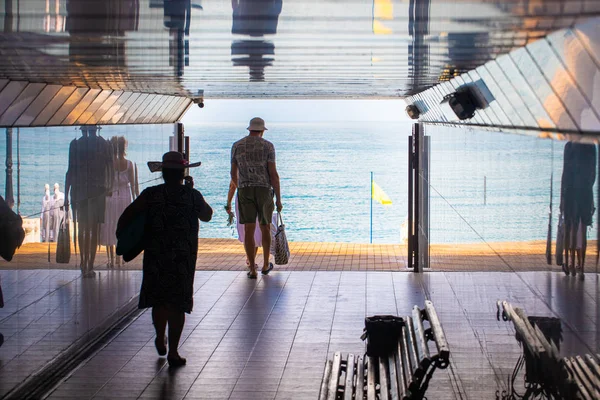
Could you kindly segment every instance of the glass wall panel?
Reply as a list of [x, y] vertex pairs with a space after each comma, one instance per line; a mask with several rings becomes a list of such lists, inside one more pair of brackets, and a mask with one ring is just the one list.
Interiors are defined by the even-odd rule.
[[[120, 107], [116, 110], [114, 114], [109, 121], [114, 124], [121, 123], [121, 119], [125, 120], [126, 117], [131, 109], [136, 106], [138, 99], [144, 94], [136, 93], [132, 93]], [[143, 95], [146, 96], [148, 95]]]
[[94, 114], [87, 122], [89, 124], [96, 124], [108, 111], [117, 100], [123, 95], [123, 91], [113, 91], [110, 95], [103, 103]]
[[58, 93], [62, 87], [59, 85], [46, 85], [42, 91], [37, 97], [27, 108], [21, 115], [18, 119], [16, 123], [18, 125], [30, 125], [34, 120]]
[[463, 74], [463, 79], [471, 85], [478, 91], [478, 95], [483, 102], [484, 108], [476, 111], [482, 115], [482, 119], [490, 124], [499, 125], [500, 123], [493, 110], [489, 106], [488, 102], [490, 97], [489, 91], [475, 70]]
[[565, 109], [561, 100], [556, 95], [542, 74], [538, 66], [531, 57], [525, 48], [521, 48], [510, 54], [521, 72], [532, 88], [539, 99], [551, 120], [544, 121], [540, 121], [540, 126], [551, 128], [558, 126], [564, 129], [576, 129], [569, 115]]
[[526, 106], [534, 117], [536, 122], [534, 126], [538, 126], [544, 128], [549, 127], [551, 120], [527, 81], [516, 66], [510, 55], [506, 55], [500, 57], [496, 60], [497, 64], [501, 67], [503, 71], [515, 90], [523, 100]]
[[584, 46], [596, 63], [600, 65], [600, 27], [596, 19], [590, 19], [586, 21], [579, 24], [572, 28]]
[[[101, 127], [69, 127], [6, 129], [0, 130], [0, 196], [12, 203], [12, 210], [22, 217], [26, 238], [10, 262], [0, 258], [0, 283], [4, 295], [5, 307], [0, 309], [0, 334], [4, 341], [0, 346], [0, 362], [5, 371], [22, 371], [22, 379], [40, 368], [78, 340], [87, 338], [93, 330], [112, 318], [123, 313], [128, 303], [139, 291], [141, 280], [141, 256], [126, 265], [114, 253], [116, 223], [121, 212], [144, 188], [161, 183], [160, 174], [151, 174], [146, 165], [149, 160], [160, 160], [163, 153], [169, 149], [169, 138], [173, 133], [173, 125], [120, 126]], [[5, 380], [0, 389], [4, 393], [20, 382]], [[66, 246], [58, 245], [66, 238]]]
[[39, 126], [46, 125], [48, 122], [54, 115], [63, 105], [66, 101], [70, 99], [73, 94], [76, 90], [86, 90], [84, 89], [78, 89], [74, 87], [62, 87], [59, 92], [55, 95], [49, 103], [35, 118], [31, 125], [35, 126]]
[[424, 91], [421, 95], [421, 99], [427, 104], [430, 109], [431, 113], [429, 115], [430, 119], [434, 121], [440, 120], [439, 119], [439, 114], [437, 111], [436, 107], [434, 106], [436, 103], [433, 97], [432, 91]]
[[507, 77], [504, 73], [502, 68], [498, 65], [496, 61], [490, 61], [485, 66], [492, 76], [506, 97], [513, 107], [517, 115], [521, 118], [513, 120], [515, 124], [523, 124], [520, 126], [537, 127], [539, 126], [529, 110], [525, 105], [519, 94], [515, 90]]
[[19, 96], [22, 91], [24, 90], [28, 83], [20, 81], [12, 81], [4, 87], [0, 93], [0, 116], [4, 113], [15, 99]]
[[75, 124], [79, 117], [83, 115], [85, 111], [94, 101], [101, 93], [103, 91], [100, 89], [89, 89], [81, 101], [76, 104], [76, 105], [63, 121], [60, 123], [67, 124]]
[[113, 92], [110, 90], [102, 90], [90, 105], [86, 107], [84, 112], [80, 115], [77, 121], [78, 124], [88, 124], [89, 120], [93, 115], [102, 105], [109, 97]]
[[[514, 122], [513, 119], [520, 119], [519, 115], [514, 110], [492, 77], [484, 66], [477, 68], [478, 75], [483, 79], [493, 98], [490, 102], [490, 105], [494, 110], [502, 125], [509, 126], [514, 126]], [[511, 118], [507, 117], [511, 114]]]
[[74, 109], [79, 102], [85, 95], [89, 90], [86, 88], [76, 88], [72, 93], [62, 104], [58, 110], [51, 116], [49, 120], [48, 125], [58, 125], [62, 123], [70, 112]]
[[590, 55], [576, 35], [572, 30], [568, 30], [550, 34], [547, 39], [565, 67], [597, 114], [600, 114], [600, 69], [594, 62]]
[[528, 50], [539, 66], [542, 72], [554, 90], [563, 102], [565, 106], [578, 128], [582, 130], [597, 130], [600, 125], [600, 121], [581, 92], [579, 88], [546, 40], [540, 40], [527, 46]]
[[[149, 94], [141, 94], [123, 111], [125, 112], [118, 122], [121, 123], [126, 123], [131, 120], [133, 120], [134, 115], [140, 107], [144, 107], [147, 105], [146, 100], [149, 98]], [[128, 101], [124, 106], [127, 106]], [[119, 112], [117, 115], [121, 113]]]
[[37, 95], [41, 92], [46, 85], [42, 83], [32, 83], [28, 85], [12, 103], [0, 118], [0, 125], [7, 126], [13, 125], [14, 123], [21, 114], [34, 100]]
[[[520, 271], [529, 270], [562, 271], [556, 260], [557, 229], [561, 210], [567, 220], [574, 218], [570, 210], [574, 200], [580, 206], [582, 226], [580, 244], [585, 236], [589, 241], [586, 260], [595, 260], [597, 213], [593, 210], [598, 204], [579, 200], [588, 198], [596, 203], [597, 185], [596, 172], [598, 167], [596, 145], [552, 140], [529, 136], [426, 125], [424, 130], [431, 140], [430, 201], [430, 239], [431, 269], [436, 270]], [[598, 271], [594, 261], [585, 261], [586, 272]], [[550, 265], [546, 259], [547, 246], [550, 251]]]

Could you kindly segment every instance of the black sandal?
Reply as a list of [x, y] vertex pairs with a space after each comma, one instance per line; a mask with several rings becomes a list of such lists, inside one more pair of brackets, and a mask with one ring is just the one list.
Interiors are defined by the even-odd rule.
[[266, 275], [267, 275], [272, 271], [274, 267], [273, 263], [270, 262], [269, 264], [269, 268], [266, 270], [261, 270], [261, 274]]
[[560, 266], [562, 267], [562, 271], [564, 272], [566, 276], [569, 276], [570, 274], [570, 272], [564, 263]]
[[247, 277], [250, 279], [257, 279], [257, 275], [258, 275], [257, 273], [253, 274], [252, 275], [251, 271], [248, 271], [247, 273]]
[[186, 365], [186, 359], [180, 356], [179, 356], [175, 358], [168, 357], [167, 360], [170, 367], [180, 367]]

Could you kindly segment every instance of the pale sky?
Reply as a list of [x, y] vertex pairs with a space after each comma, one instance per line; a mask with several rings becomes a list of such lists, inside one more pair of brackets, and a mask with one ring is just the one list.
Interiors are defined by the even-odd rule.
[[405, 121], [409, 120], [404, 111], [406, 105], [402, 99], [394, 100], [289, 100], [285, 99], [269, 100], [258, 99], [218, 100], [205, 99], [205, 107], [201, 109], [194, 104], [187, 112], [181, 122], [188, 124], [194, 124], [208, 122], [245, 122], [256, 116], [262, 117], [267, 122], [340, 122], [363, 121], [384, 122]]

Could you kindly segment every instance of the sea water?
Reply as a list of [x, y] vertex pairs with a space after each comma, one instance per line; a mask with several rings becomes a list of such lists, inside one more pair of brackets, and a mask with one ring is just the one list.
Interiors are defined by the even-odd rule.
[[[373, 243], [400, 243], [405, 240], [408, 202], [408, 140], [411, 123], [370, 123], [271, 123], [264, 137], [275, 145], [284, 207], [283, 216], [289, 240], [367, 243], [372, 239]], [[552, 226], [557, 222], [563, 143], [533, 137], [498, 133], [431, 127], [425, 131], [431, 137], [430, 174], [424, 177], [430, 184], [430, 239], [432, 243], [469, 243], [485, 241], [514, 241], [545, 240], [547, 232], [551, 196], [554, 210]], [[45, 184], [59, 183], [63, 190], [70, 141], [81, 134], [76, 128], [27, 128], [13, 131], [13, 183], [15, 199], [19, 187], [19, 212], [25, 217], [39, 217]], [[213, 221], [202, 224], [200, 236], [210, 238], [237, 238], [235, 230], [227, 226], [227, 216], [224, 210], [229, 185], [230, 151], [232, 143], [246, 135], [245, 124], [210, 124], [186, 125], [185, 134], [190, 137], [192, 161], [200, 160], [203, 166], [190, 170], [196, 185], [214, 210]], [[145, 164], [151, 160], [159, 160], [168, 147], [173, 125], [104, 127], [99, 133], [107, 139], [115, 135], [124, 135], [128, 141], [127, 157], [138, 165], [141, 188], [160, 183], [160, 176], [149, 172]], [[385, 206], [371, 200], [371, 172], [375, 181], [392, 200], [392, 204]], [[0, 160], [5, 162], [6, 140], [0, 142]], [[0, 176], [0, 189], [4, 196], [5, 176], [4, 172]]]

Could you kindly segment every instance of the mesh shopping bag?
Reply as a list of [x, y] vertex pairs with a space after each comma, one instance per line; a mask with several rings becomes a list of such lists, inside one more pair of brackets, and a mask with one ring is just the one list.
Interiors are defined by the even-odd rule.
[[278, 224], [276, 233], [272, 242], [271, 250], [271, 254], [274, 256], [275, 264], [280, 265], [284, 265], [288, 263], [290, 256], [290, 252], [288, 243], [285, 231], [285, 225], [282, 219], [281, 213], [278, 213]]

